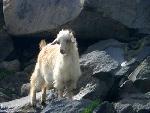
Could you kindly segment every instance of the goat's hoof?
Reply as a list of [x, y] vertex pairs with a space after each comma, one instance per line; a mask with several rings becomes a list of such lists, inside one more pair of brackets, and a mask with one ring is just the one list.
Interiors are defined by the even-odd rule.
[[46, 106], [46, 104], [43, 100], [41, 103], [42, 106]]

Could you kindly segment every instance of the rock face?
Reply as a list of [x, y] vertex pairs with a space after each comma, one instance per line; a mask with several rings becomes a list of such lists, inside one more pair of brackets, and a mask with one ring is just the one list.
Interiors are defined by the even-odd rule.
[[78, 15], [81, 11], [82, 7], [82, 1], [80, 0], [75, 0], [77, 1], [71, 0], [70, 1], [64, 0], [59, 0], [55, 1], [45, 0], [43, 1], [39, 0], [35, 2], [34, 1], [26, 0], [3, 0], [4, 4], [3, 8], [4, 10], [4, 16], [7, 29], [10, 34], [17, 35], [31, 34], [43, 31], [47, 31], [53, 29], [54, 29], [58, 26], [63, 24], [73, 19], [78, 16]]

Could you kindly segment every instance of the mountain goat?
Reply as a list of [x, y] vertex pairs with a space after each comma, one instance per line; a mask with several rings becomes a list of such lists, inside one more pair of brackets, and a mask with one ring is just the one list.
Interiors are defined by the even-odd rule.
[[53, 87], [57, 89], [58, 91], [58, 95], [61, 97], [63, 97], [64, 90], [67, 91], [68, 96], [70, 99], [73, 95], [73, 89], [76, 89], [77, 83], [78, 80], [81, 75], [80, 67], [79, 62], [79, 55], [76, 40], [74, 37], [72, 32], [68, 30], [62, 30], [57, 34], [57, 38], [51, 43], [46, 45], [45, 43], [45, 42], [42, 41], [43, 44], [45, 44], [45, 45], [40, 45], [41, 49], [40, 53], [39, 53], [37, 61], [34, 72], [32, 74], [30, 81], [31, 86], [30, 91], [30, 95], [31, 99], [30, 101], [33, 106], [36, 104], [36, 90], [37, 88], [41, 88], [42, 93], [41, 98], [41, 103], [44, 104], [45, 104], [46, 98], [46, 88], [51, 87]]

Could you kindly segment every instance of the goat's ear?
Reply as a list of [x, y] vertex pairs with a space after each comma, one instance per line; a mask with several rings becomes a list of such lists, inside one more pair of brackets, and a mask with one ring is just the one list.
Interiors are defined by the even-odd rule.
[[76, 40], [72, 35], [71, 40], [71, 42], [74, 43], [76, 42]]
[[71, 42], [74, 43], [76, 42], [76, 39], [74, 37], [72, 32], [70, 31], [69, 30], [71, 38]]
[[51, 44], [52, 45], [56, 44], [57, 42], [56, 38]]
[[40, 41], [39, 46], [40, 50], [42, 50], [42, 48], [46, 46], [46, 41], [44, 39]]

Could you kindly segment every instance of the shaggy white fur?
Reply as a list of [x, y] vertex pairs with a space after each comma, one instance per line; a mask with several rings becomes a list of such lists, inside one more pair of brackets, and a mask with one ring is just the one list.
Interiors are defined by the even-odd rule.
[[[41, 46], [42, 48], [38, 56], [37, 62], [35, 68], [35, 69], [31, 77], [31, 81], [30, 82], [31, 86], [30, 91], [31, 101], [30, 101], [32, 105], [35, 105], [36, 97], [36, 90], [37, 88], [41, 88], [42, 90], [42, 95], [41, 102], [44, 103], [45, 103], [46, 97], [46, 88], [49, 87], [53, 87], [57, 89], [58, 91], [59, 96], [63, 96], [64, 89], [67, 91], [68, 95], [68, 97], [72, 98], [72, 90], [76, 88], [78, 79], [81, 75], [80, 67], [79, 62], [79, 56], [76, 40], [74, 37], [72, 32], [68, 30], [63, 30], [61, 31], [60, 31], [56, 38], [51, 44], [43, 45], [40, 44], [40, 48]], [[41, 42], [44, 44], [46, 44], [42, 42], [44, 41]]]

